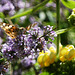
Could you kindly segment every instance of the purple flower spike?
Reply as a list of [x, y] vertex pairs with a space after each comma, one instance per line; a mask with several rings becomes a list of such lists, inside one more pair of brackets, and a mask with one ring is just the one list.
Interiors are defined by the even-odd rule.
[[[35, 63], [33, 62], [35, 59], [35, 57], [36, 59], [40, 51], [45, 50], [43, 51], [47, 50], [45, 51], [49, 50], [47, 48], [47, 43], [49, 40], [47, 39], [52, 39], [53, 41], [55, 36], [56, 38], [56, 34], [52, 29], [53, 26], [48, 26], [50, 25], [46, 26], [41, 26], [38, 22], [37, 25], [32, 28], [28, 31], [27, 30], [27, 34], [21, 33], [17, 36], [16, 40], [14, 39], [12, 39], [9, 37], [7, 42], [4, 44], [3, 43], [3, 47], [2, 50], [1, 50], [5, 58], [6, 58], [10, 61], [21, 58], [23, 59], [24, 57], [24, 60], [22, 60], [26, 63], [25, 64], [29, 65]], [[52, 43], [52, 41], [49, 42]]]

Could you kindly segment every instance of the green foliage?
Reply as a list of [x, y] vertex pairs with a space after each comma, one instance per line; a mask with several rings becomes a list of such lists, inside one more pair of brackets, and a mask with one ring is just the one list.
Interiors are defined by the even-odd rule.
[[4, 19], [5, 17], [3, 13], [1, 11], [0, 13], [0, 18]]
[[4, 60], [4, 58], [1, 58], [0, 61], [0, 65]]
[[51, 75], [47, 72], [41, 72], [43, 73], [39, 74], [40, 75]]
[[68, 18], [69, 23], [71, 26], [75, 26], [75, 14], [71, 14]]
[[[64, 62], [58, 61], [59, 62], [55, 62], [55, 63], [50, 65], [49, 67], [45, 67], [44, 69], [45, 73], [45, 75], [46, 75], [46, 71], [48, 75], [75, 75], [75, 70], [74, 72], [75, 68], [75, 61], [68, 61]], [[44, 74], [40, 74], [43, 75], [44, 75]]]
[[57, 35], [60, 34], [64, 33], [74, 28], [75, 28], [75, 26], [72, 27], [64, 29], [57, 30], [56, 33]]
[[49, 0], [46, 0], [41, 3], [37, 5], [31, 9], [28, 10], [19, 14], [15, 15], [9, 18], [12, 19], [24, 16], [30, 14], [31, 14], [36, 11], [43, 7], [45, 4], [49, 2]]
[[70, 9], [71, 9], [75, 8], [75, 1], [69, 0], [61, 0], [61, 1], [63, 4], [65, 6]]
[[21, 74], [23, 75], [35, 75], [35, 73], [32, 67], [29, 71], [26, 71]]
[[5, 60], [5, 59], [1, 57], [3, 56], [1, 52], [0, 53], [0, 64], [4, 62]]

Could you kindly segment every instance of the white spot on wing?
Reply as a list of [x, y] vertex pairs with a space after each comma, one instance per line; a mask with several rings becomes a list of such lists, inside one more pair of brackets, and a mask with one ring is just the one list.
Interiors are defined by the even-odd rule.
[[3, 26], [7, 25], [5, 24], [7, 23], [3, 23]]
[[11, 28], [13, 26], [11, 25], [8, 27]]

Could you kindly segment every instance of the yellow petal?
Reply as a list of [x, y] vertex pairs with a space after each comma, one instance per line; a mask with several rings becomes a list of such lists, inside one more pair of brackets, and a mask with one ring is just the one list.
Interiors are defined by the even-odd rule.
[[65, 60], [64, 56], [61, 56], [60, 59], [63, 63]]
[[66, 47], [62, 48], [59, 54], [61, 56], [63, 56], [68, 55], [69, 51], [67, 50], [70, 50]]
[[69, 47], [67, 48], [71, 49], [75, 47], [72, 45], [68, 45], [65, 47]]
[[56, 48], [53, 46], [52, 45], [49, 49], [50, 51], [56, 53]]
[[68, 60], [72, 60], [75, 56], [75, 49], [71, 49], [68, 55]]

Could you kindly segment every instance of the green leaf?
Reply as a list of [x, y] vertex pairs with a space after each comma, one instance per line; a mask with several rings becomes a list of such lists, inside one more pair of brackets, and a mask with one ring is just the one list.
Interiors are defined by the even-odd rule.
[[38, 75], [49, 75], [49, 73], [47, 72], [42, 72], [42, 73]]
[[44, 0], [43, 2], [37, 5], [31, 9], [30, 9], [19, 14], [13, 15], [15, 16], [10, 17], [10, 19], [14, 19], [20, 17], [31, 14], [40, 9], [47, 4], [50, 0]]
[[66, 5], [66, 7], [71, 9], [75, 8], [75, 1], [69, 0], [70, 1], [66, 0], [61, 0], [61, 1], [65, 7]]
[[64, 29], [57, 30], [56, 33], [58, 35], [66, 32], [74, 28], [75, 28], [75, 26], [72, 27]]
[[4, 58], [1, 58], [0, 61], [0, 65], [4, 60]]
[[57, 30], [56, 32], [57, 36], [59, 34], [65, 33], [67, 29], [60, 29], [62, 30]]
[[3, 13], [1, 11], [0, 13], [0, 18], [4, 18], [5, 17]]

